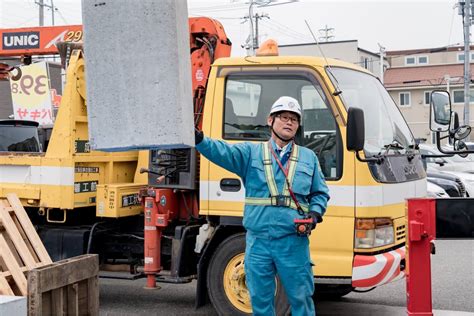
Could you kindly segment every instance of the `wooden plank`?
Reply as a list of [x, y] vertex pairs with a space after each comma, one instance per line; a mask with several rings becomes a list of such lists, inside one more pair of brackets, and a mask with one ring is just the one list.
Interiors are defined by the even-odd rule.
[[97, 316], [99, 315], [99, 291], [98, 280], [98, 276], [93, 277], [87, 280], [88, 284], [88, 315]]
[[32, 269], [36, 267], [36, 262], [32, 256], [27, 246], [10, 215], [4, 208], [0, 208], [0, 220], [4, 223], [4, 227], [6, 231], [9, 235], [19, 254], [23, 262], [28, 269]]
[[34, 268], [37, 267], [44, 265], [46, 264], [40, 261], [40, 259], [33, 248], [30, 241], [29, 240], [19, 222], [17, 217], [13, 215], [12, 219], [17, 227], [20, 234], [25, 243], [26, 244], [30, 254], [33, 258], [36, 263]]
[[14, 296], [14, 294], [9, 284], [4, 276], [0, 276], [0, 295], [7, 295]]
[[7, 198], [11, 206], [11, 207], [15, 209], [15, 214], [26, 234], [41, 262], [46, 263], [53, 263], [38, 235], [27, 214], [18, 198], [15, 194], [7, 194]]
[[42, 292], [38, 291], [40, 286], [39, 281], [37, 270], [33, 268], [28, 274], [28, 298], [27, 302], [28, 306], [28, 316], [39, 316], [43, 315], [43, 301]]
[[3, 235], [0, 234], [0, 253], [4, 260], [6, 265], [17, 285], [21, 293], [21, 295], [26, 296], [27, 294], [27, 282], [25, 276], [12, 253]]
[[59, 288], [51, 291], [51, 295], [52, 295], [51, 299], [52, 303], [51, 314], [54, 315], [63, 315], [64, 313], [63, 311], [64, 307], [63, 288]]
[[4, 237], [8, 247], [10, 249], [13, 256], [15, 260], [20, 267], [24, 266], [24, 265], [19, 255], [19, 254], [14, 245], [13, 242], [10, 237], [6, 231], [2, 231], [0, 234], [1, 235]]
[[[8, 277], [12, 276], [11, 272], [9, 271], [3, 271], [5, 272], [0, 272], [0, 277], [8, 278]], [[26, 267], [21, 267], [20, 270], [24, 273], [28, 271], [29, 269]]]
[[88, 254], [56, 262], [56, 263], [31, 270], [37, 274], [39, 280], [38, 291], [41, 292], [45, 292], [84, 280], [92, 277], [97, 276], [99, 269], [98, 256], [94, 254]]
[[67, 315], [70, 316], [70, 315], [75, 316], [79, 316], [79, 301], [78, 288], [78, 284], [76, 283], [67, 286]]

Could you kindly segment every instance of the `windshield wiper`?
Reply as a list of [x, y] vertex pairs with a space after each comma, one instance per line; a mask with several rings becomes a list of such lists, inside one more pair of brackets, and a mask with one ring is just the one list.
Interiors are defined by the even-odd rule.
[[405, 148], [399, 141], [395, 140], [393, 140], [392, 143], [383, 146], [386, 150], [387, 153], [390, 149], [402, 150], [406, 149]]

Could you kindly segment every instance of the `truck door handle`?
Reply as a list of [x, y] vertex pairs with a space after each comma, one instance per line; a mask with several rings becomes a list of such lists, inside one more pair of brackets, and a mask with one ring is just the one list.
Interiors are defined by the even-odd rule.
[[236, 192], [240, 191], [241, 187], [241, 182], [239, 179], [225, 178], [220, 180], [220, 187], [222, 191], [232, 192]]

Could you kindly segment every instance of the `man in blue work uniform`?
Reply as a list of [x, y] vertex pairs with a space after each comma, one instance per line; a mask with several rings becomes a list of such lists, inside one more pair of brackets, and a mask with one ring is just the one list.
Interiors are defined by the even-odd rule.
[[200, 153], [214, 163], [236, 174], [242, 178], [246, 191], [246, 203], [244, 211], [243, 224], [247, 231], [245, 260], [246, 283], [249, 290], [254, 315], [275, 315], [274, 300], [275, 286], [275, 275], [278, 274], [287, 295], [291, 308], [292, 316], [315, 315], [314, 304], [312, 298], [314, 287], [310, 256], [308, 235], [298, 235], [294, 220], [309, 218], [313, 229], [321, 221], [329, 199], [328, 190], [317, 157], [313, 151], [295, 144], [294, 139], [301, 122], [301, 108], [297, 100], [283, 95], [273, 104], [267, 122], [270, 127], [272, 136], [268, 142], [262, 143], [245, 142], [233, 145], [220, 140], [214, 140], [204, 136], [201, 131], [196, 131], [196, 147]]

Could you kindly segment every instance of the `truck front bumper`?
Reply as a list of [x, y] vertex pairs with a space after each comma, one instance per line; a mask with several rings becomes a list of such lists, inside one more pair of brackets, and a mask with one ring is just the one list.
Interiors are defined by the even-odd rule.
[[352, 281], [352, 286], [356, 288], [366, 289], [382, 285], [399, 279], [404, 277], [405, 261], [406, 250], [404, 246], [386, 253], [375, 255], [356, 255], [353, 262]]

